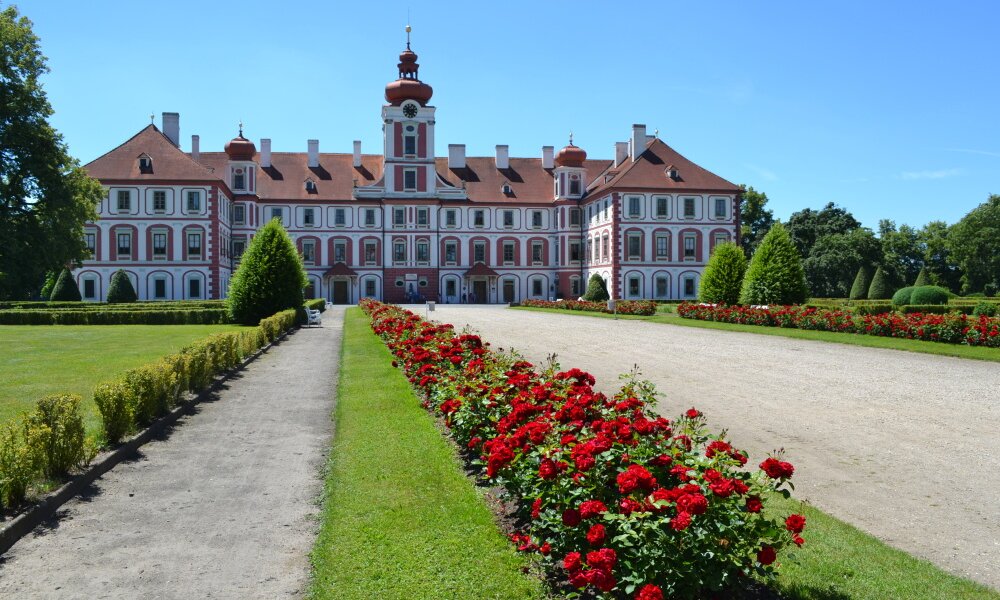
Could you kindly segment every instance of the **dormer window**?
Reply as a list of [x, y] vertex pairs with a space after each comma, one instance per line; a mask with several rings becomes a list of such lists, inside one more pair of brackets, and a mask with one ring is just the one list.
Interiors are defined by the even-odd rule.
[[579, 174], [571, 174], [570, 177], [570, 192], [569, 192], [571, 196], [577, 196], [581, 194], [581, 180]]
[[673, 180], [677, 180], [678, 176], [678, 172], [676, 168], [672, 165], [667, 167], [665, 171], [667, 178]]
[[316, 183], [310, 179], [305, 180], [305, 188], [306, 192], [311, 193], [316, 193], [317, 189]]
[[232, 181], [234, 190], [246, 190], [246, 174], [244, 169], [238, 167], [233, 170], [233, 174]]
[[138, 161], [139, 171], [142, 173], [152, 173], [152, 159], [147, 154], [143, 154], [139, 156]]
[[505, 182], [502, 186], [501, 190], [504, 195], [512, 195], [513, 193], [512, 186], [511, 188], [510, 184]]

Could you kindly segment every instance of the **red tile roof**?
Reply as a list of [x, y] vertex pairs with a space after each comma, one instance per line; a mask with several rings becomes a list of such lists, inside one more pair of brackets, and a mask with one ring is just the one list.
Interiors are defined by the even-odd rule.
[[[358, 168], [353, 167], [353, 154], [320, 153], [319, 158], [319, 167], [309, 168], [307, 153], [296, 153], [274, 152], [271, 156], [271, 167], [257, 169], [257, 194], [261, 199], [286, 200], [326, 200], [351, 201], [354, 182], [359, 186], [372, 185], [382, 178], [382, 155], [362, 155], [362, 166]], [[224, 152], [203, 153], [198, 157], [201, 163], [214, 169], [218, 173], [225, 173], [229, 158]], [[315, 193], [307, 191], [304, 184], [310, 178], [316, 185]], [[255, 159], [259, 165], [260, 157], [259, 152]]]
[[[124, 143], [84, 166], [90, 175], [101, 180], [172, 180], [213, 181], [219, 179], [221, 171], [215, 172], [199, 164], [178, 148], [160, 131], [154, 125], [150, 124]], [[152, 170], [140, 172], [138, 158], [143, 154], [148, 155], [152, 161]]]
[[[740, 191], [738, 186], [712, 173], [690, 161], [656, 137], [646, 145], [646, 149], [635, 162], [628, 158], [621, 164], [604, 175], [612, 176], [606, 181], [603, 175], [587, 189], [589, 196], [599, 195], [613, 188], [638, 189], [656, 189], [668, 193], [677, 191], [732, 193]], [[666, 171], [669, 167], [677, 170], [677, 179], [667, 178]]]
[[[468, 157], [465, 169], [448, 169], [448, 158], [437, 158], [436, 167], [439, 174], [448, 182], [457, 187], [462, 187], [463, 181], [470, 200], [480, 202], [511, 203], [549, 203], [553, 201], [554, 191], [552, 169], [543, 169], [541, 158], [509, 158], [509, 169], [497, 170], [494, 157]], [[588, 181], [596, 177], [611, 164], [609, 160], [588, 160], [584, 163]], [[509, 183], [513, 192], [506, 196], [502, 191], [503, 183]]]

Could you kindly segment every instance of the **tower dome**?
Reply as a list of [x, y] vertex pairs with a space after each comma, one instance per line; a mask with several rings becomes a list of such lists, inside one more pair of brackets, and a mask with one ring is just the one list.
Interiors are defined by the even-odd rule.
[[561, 149], [556, 155], [554, 160], [557, 165], [565, 167], [583, 167], [587, 156], [586, 151], [579, 147], [573, 144], [571, 135], [569, 144]]
[[432, 96], [433, 92], [432, 87], [420, 81], [418, 75], [419, 66], [417, 62], [418, 55], [410, 49], [409, 35], [411, 28], [407, 25], [407, 45], [405, 50], [400, 54], [398, 63], [399, 75], [398, 79], [386, 85], [385, 92], [385, 98], [392, 105], [397, 106], [407, 100], [414, 100], [425, 106]]
[[225, 146], [224, 150], [231, 161], [248, 161], [252, 160], [256, 153], [255, 145], [249, 140], [243, 137], [242, 125], [241, 123], [238, 136], [229, 141]]

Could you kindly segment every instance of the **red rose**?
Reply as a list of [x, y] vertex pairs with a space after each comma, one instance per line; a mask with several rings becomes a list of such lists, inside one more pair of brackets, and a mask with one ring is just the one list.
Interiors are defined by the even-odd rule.
[[658, 466], [665, 467], [670, 466], [673, 460], [671, 456], [664, 454], [662, 454], [653, 459], [652, 463]]
[[778, 460], [772, 457], [770, 457], [760, 464], [760, 468], [770, 477], [774, 479], [781, 479], [790, 478], [794, 472], [794, 468], [790, 463]]
[[589, 585], [589, 579], [586, 572], [580, 570], [576, 570], [570, 574], [569, 579], [569, 584], [576, 588], [581, 589]]
[[776, 559], [776, 552], [774, 548], [770, 546], [764, 546], [758, 551], [757, 556], [758, 562], [764, 565], [771, 565]]
[[702, 416], [702, 413], [696, 409], [692, 407], [685, 412], [686, 416], [691, 419], [694, 419]]
[[602, 548], [602, 549], [589, 552], [586, 557], [586, 563], [595, 569], [602, 569], [610, 572], [615, 566], [617, 559], [615, 551], [610, 548]]
[[805, 542], [805, 541], [802, 537], [797, 534], [793, 534], [793, 541], [797, 546], [801, 547]]
[[596, 517], [608, 511], [607, 507], [603, 502], [596, 500], [591, 500], [581, 503], [579, 516], [583, 519], [588, 519]]
[[630, 471], [624, 471], [619, 473], [616, 479], [621, 494], [626, 495], [631, 493], [639, 487], [639, 482], [634, 473]]
[[558, 468], [555, 462], [548, 458], [543, 458], [539, 467], [539, 477], [546, 481], [557, 476], [558, 472]]
[[562, 515], [562, 521], [565, 526], [570, 527], [574, 527], [578, 525], [581, 521], [581, 516], [579, 511], [575, 509], [570, 508], [565, 510]]
[[735, 486], [732, 480], [723, 478], [713, 482], [709, 486], [710, 490], [717, 496], [724, 498], [730, 497], [735, 490]]
[[796, 514], [792, 514], [785, 520], [786, 529], [791, 532], [797, 534], [802, 532], [806, 524], [806, 520], [804, 516]]
[[539, 547], [539, 552], [543, 555], [549, 555], [551, 551], [551, 545], [547, 542], [546, 542]]
[[692, 521], [691, 516], [688, 512], [681, 511], [670, 521], [670, 527], [677, 531], [682, 531], [689, 527]]
[[677, 499], [677, 505], [679, 510], [685, 511], [695, 515], [699, 515], [704, 514], [707, 510], [708, 505], [707, 498], [703, 495], [699, 493], [689, 493], [681, 496]]
[[759, 513], [762, 509], [762, 502], [760, 498], [756, 496], [752, 496], [746, 499], [746, 511], [753, 513]]
[[590, 529], [586, 535], [588, 542], [593, 546], [600, 546], [605, 541], [606, 534], [604, 526], [600, 524], [595, 524]]
[[542, 504], [542, 499], [543, 498], [539, 497], [533, 502], [532, 509], [531, 513], [532, 519], [538, 519], [539, 517]]
[[662, 590], [658, 586], [651, 584], [647, 584], [641, 588], [635, 597], [635, 600], [663, 600], [664, 598]]
[[624, 515], [628, 516], [633, 512], [642, 510], [642, 504], [632, 498], [623, 498], [619, 504], [620, 512]]
[[578, 552], [570, 552], [563, 558], [563, 565], [565, 569], [571, 572], [577, 571], [581, 568], [582, 562], [582, 555]]
[[610, 592], [615, 586], [617, 582], [610, 572], [610, 569], [604, 569], [596, 568], [587, 572], [590, 584], [597, 588], [603, 592]]

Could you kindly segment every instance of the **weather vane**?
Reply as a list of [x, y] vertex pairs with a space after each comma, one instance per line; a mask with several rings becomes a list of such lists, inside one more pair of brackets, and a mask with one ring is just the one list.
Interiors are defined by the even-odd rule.
[[[405, 28], [405, 30], [407, 34], [407, 50], [410, 50], [410, 33], [412, 29], [410, 25], [408, 23]], [[409, 21], [409, 17], [408, 15], [408, 19]]]
[[239, 136], [242, 137], [243, 135], [243, 123], [241, 119], [238, 124], [239, 130]]
[[659, 131], [660, 130], [656, 129], [654, 131], [654, 137], [658, 139]]
[[150, 114], [150, 119], [152, 125], [155, 121], [155, 114], [153, 113]]
[[573, 133], [574, 132], [570, 131], [569, 136], [569, 145], [573, 145]]

